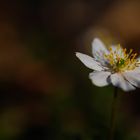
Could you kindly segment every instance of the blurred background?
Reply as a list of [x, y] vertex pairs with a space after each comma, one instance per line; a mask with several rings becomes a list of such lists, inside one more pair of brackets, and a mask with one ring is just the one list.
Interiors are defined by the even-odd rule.
[[[87, 54], [91, 54], [91, 42], [94, 37], [99, 37], [106, 43], [120, 43], [127, 48], [133, 48], [136, 52], [140, 52], [140, 0], [11, 0], [2, 0], [0, 3], [0, 140], [108, 140], [108, 136], [110, 124], [110, 115], [113, 93], [114, 89], [110, 86], [102, 88], [95, 87], [88, 78], [88, 74], [92, 71], [88, 69], [75, 57], [75, 52], [79, 51]], [[120, 90], [119, 105], [118, 110], [115, 136], [116, 140], [140, 140], [140, 89], [130, 93], [124, 93]]]

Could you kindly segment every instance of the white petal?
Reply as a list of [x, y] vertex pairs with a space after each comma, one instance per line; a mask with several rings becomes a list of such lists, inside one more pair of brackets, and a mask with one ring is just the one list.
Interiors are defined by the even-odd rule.
[[140, 56], [136, 59], [140, 61]]
[[108, 52], [107, 48], [106, 47], [100, 39], [96, 38], [95, 38], [92, 43], [92, 53], [95, 58], [96, 59], [100, 61], [101, 60], [104, 58], [104, 54], [107, 54]]
[[132, 84], [137, 87], [140, 87], [140, 70], [139, 72], [135, 71], [129, 71], [131, 72], [127, 72], [123, 73], [124, 77]]
[[111, 45], [110, 48], [111, 48], [113, 52], [117, 50], [117, 45]]
[[127, 92], [128, 91], [135, 90], [135, 87], [132, 85], [126, 80], [124, 78], [122, 75], [123, 74], [116, 73], [114, 75], [113, 73], [110, 77], [111, 82], [114, 86], [118, 87]]
[[102, 71], [98, 72], [100, 71], [95, 71], [89, 74], [89, 78], [91, 79], [93, 84], [97, 86], [102, 87], [108, 85], [109, 85], [108, 77], [109, 77], [111, 73], [110, 72]]
[[140, 66], [139, 66], [137, 67], [133, 70], [133, 71], [137, 73], [139, 73], [140, 71]]
[[82, 62], [84, 63], [82, 64], [86, 64], [84, 65], [91, 69], [99, 71], [103, 70], [103, 66], [102, 68], [99, 63], [94, 60], [95, 59], [87, 55], [77, 52], [76, 55], [81, 61]]

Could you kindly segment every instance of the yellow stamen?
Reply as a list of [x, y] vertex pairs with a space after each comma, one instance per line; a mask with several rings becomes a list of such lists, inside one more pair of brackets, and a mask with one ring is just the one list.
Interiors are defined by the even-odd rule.
[[127, 50], [125, 47], [124, 49], [119, 45], [118, 45], [115, 51], [110, 47], [109, 50], [109, 54], [105, 54], [104, 56], [108, 63], [108, 64], [112, 69], [114, 71], [120, 72], [125, 71], [132, 70], [136, 68], [138, 65], [139, 67], [140, 62], [138, 62], [136, 58], [137, 54], [138, 53], [133, 53], [133, 48], [132, 50], [131, 48], [127, 54]]

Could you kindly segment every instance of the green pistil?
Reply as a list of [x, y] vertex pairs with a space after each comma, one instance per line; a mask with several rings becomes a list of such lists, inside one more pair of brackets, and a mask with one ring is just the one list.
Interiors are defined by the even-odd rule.
[[117, 63], [117, 67], [121, 67], [125, 65], [125, 60], [121, 58]]

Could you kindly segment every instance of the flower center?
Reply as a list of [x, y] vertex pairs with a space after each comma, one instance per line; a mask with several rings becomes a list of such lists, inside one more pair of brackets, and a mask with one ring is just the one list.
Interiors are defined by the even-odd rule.
[[137, 53], [133, 53], [133, 51], [131, 48], [127, 53], [127, 49], [126, 48], [122, 48], [119, 44], [114, 50], [111, 46], [109, 49], [109, 54], [105, 54], [104, 56], [107, 61], [108, 66], [112, 69], [113, 72], [122, 72], [132, 70], [139, 66], [139, 63], [137, 59], [136, 60]]

